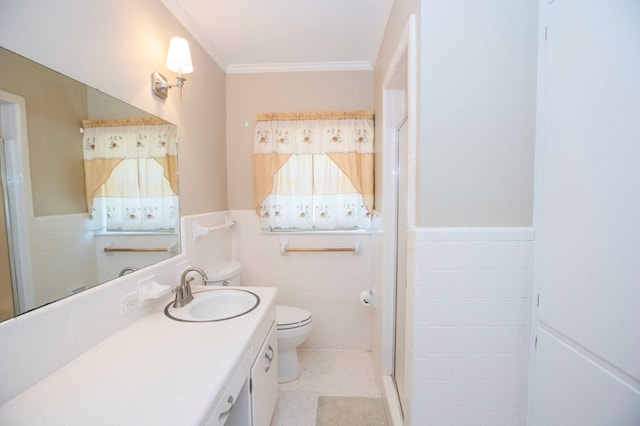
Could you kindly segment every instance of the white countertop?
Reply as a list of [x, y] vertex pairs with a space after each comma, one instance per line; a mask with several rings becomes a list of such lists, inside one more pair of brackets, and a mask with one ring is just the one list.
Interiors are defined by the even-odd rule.
[[0, 407], [0, 424], [21, 425], [184, 425], [199, 424], [223, 391], [237, 364], [251, 348], [252, 338], [268, 313], [274, 309], [276, 289], [265, 287], [241, 287], [257, 294], [262, 299], [256, 309], [240, 317], [220, 322], [186, 323], [167, 318], [163, 311], [170, 298], [151, 313], [108, 338], [56, 372]]

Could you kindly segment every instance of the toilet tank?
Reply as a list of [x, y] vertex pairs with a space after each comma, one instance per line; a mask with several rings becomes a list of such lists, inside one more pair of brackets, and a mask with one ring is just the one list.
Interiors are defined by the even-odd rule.
[[241, 284], [240, 280], [241, 272], [241, 263], [234, 260], [230, 260], [222, 263], [207, 273], [207, 279], [205, 283], [206, 285], [221, 286], [240, 286]]

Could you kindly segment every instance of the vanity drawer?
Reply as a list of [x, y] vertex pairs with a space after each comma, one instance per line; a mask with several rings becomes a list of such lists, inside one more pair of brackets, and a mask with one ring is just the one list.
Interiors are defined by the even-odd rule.
[[250, 420], [250, 411], [248, 389], [249, 375], [251, 364], [251, 356], [248, 352], [237, 366], [232, 377], [216, 403], [215, 408], [211, 411], [206, 420], [201, 423], [204, 425], [210, 426], [235, 425], [248, 425]]

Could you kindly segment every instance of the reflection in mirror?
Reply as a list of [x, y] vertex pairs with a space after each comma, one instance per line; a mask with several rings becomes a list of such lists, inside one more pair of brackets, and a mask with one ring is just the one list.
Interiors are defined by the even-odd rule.
[[180, 253], [177, 172], [177, 130], [174, 125], [0, 47], [0, 269], [0, 321], [79, 292]]

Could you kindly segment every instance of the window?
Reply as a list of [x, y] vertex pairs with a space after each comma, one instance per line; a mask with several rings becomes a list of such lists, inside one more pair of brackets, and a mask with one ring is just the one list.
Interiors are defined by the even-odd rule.
[[264, 114], [259, 116], [254, 143], [254, 166], [256, 197], [256, 210], [263, 222], [263, 227], [275, 230], [329, 230], [369, 228], [373, 198], [373, 118], [370, 112], [355, 112], [351, 113], [316, 113]]
[[99, 228], [109, 231], [173, 231], [178, 225], [178, 217], [176, 137], [174, 126], [158, 119], [134, 119], [132, 120], [102, 121], [98, 122], [84, 121], [84, 149], [85, 179], [88, 207], [94, 221], [98, 222]]

